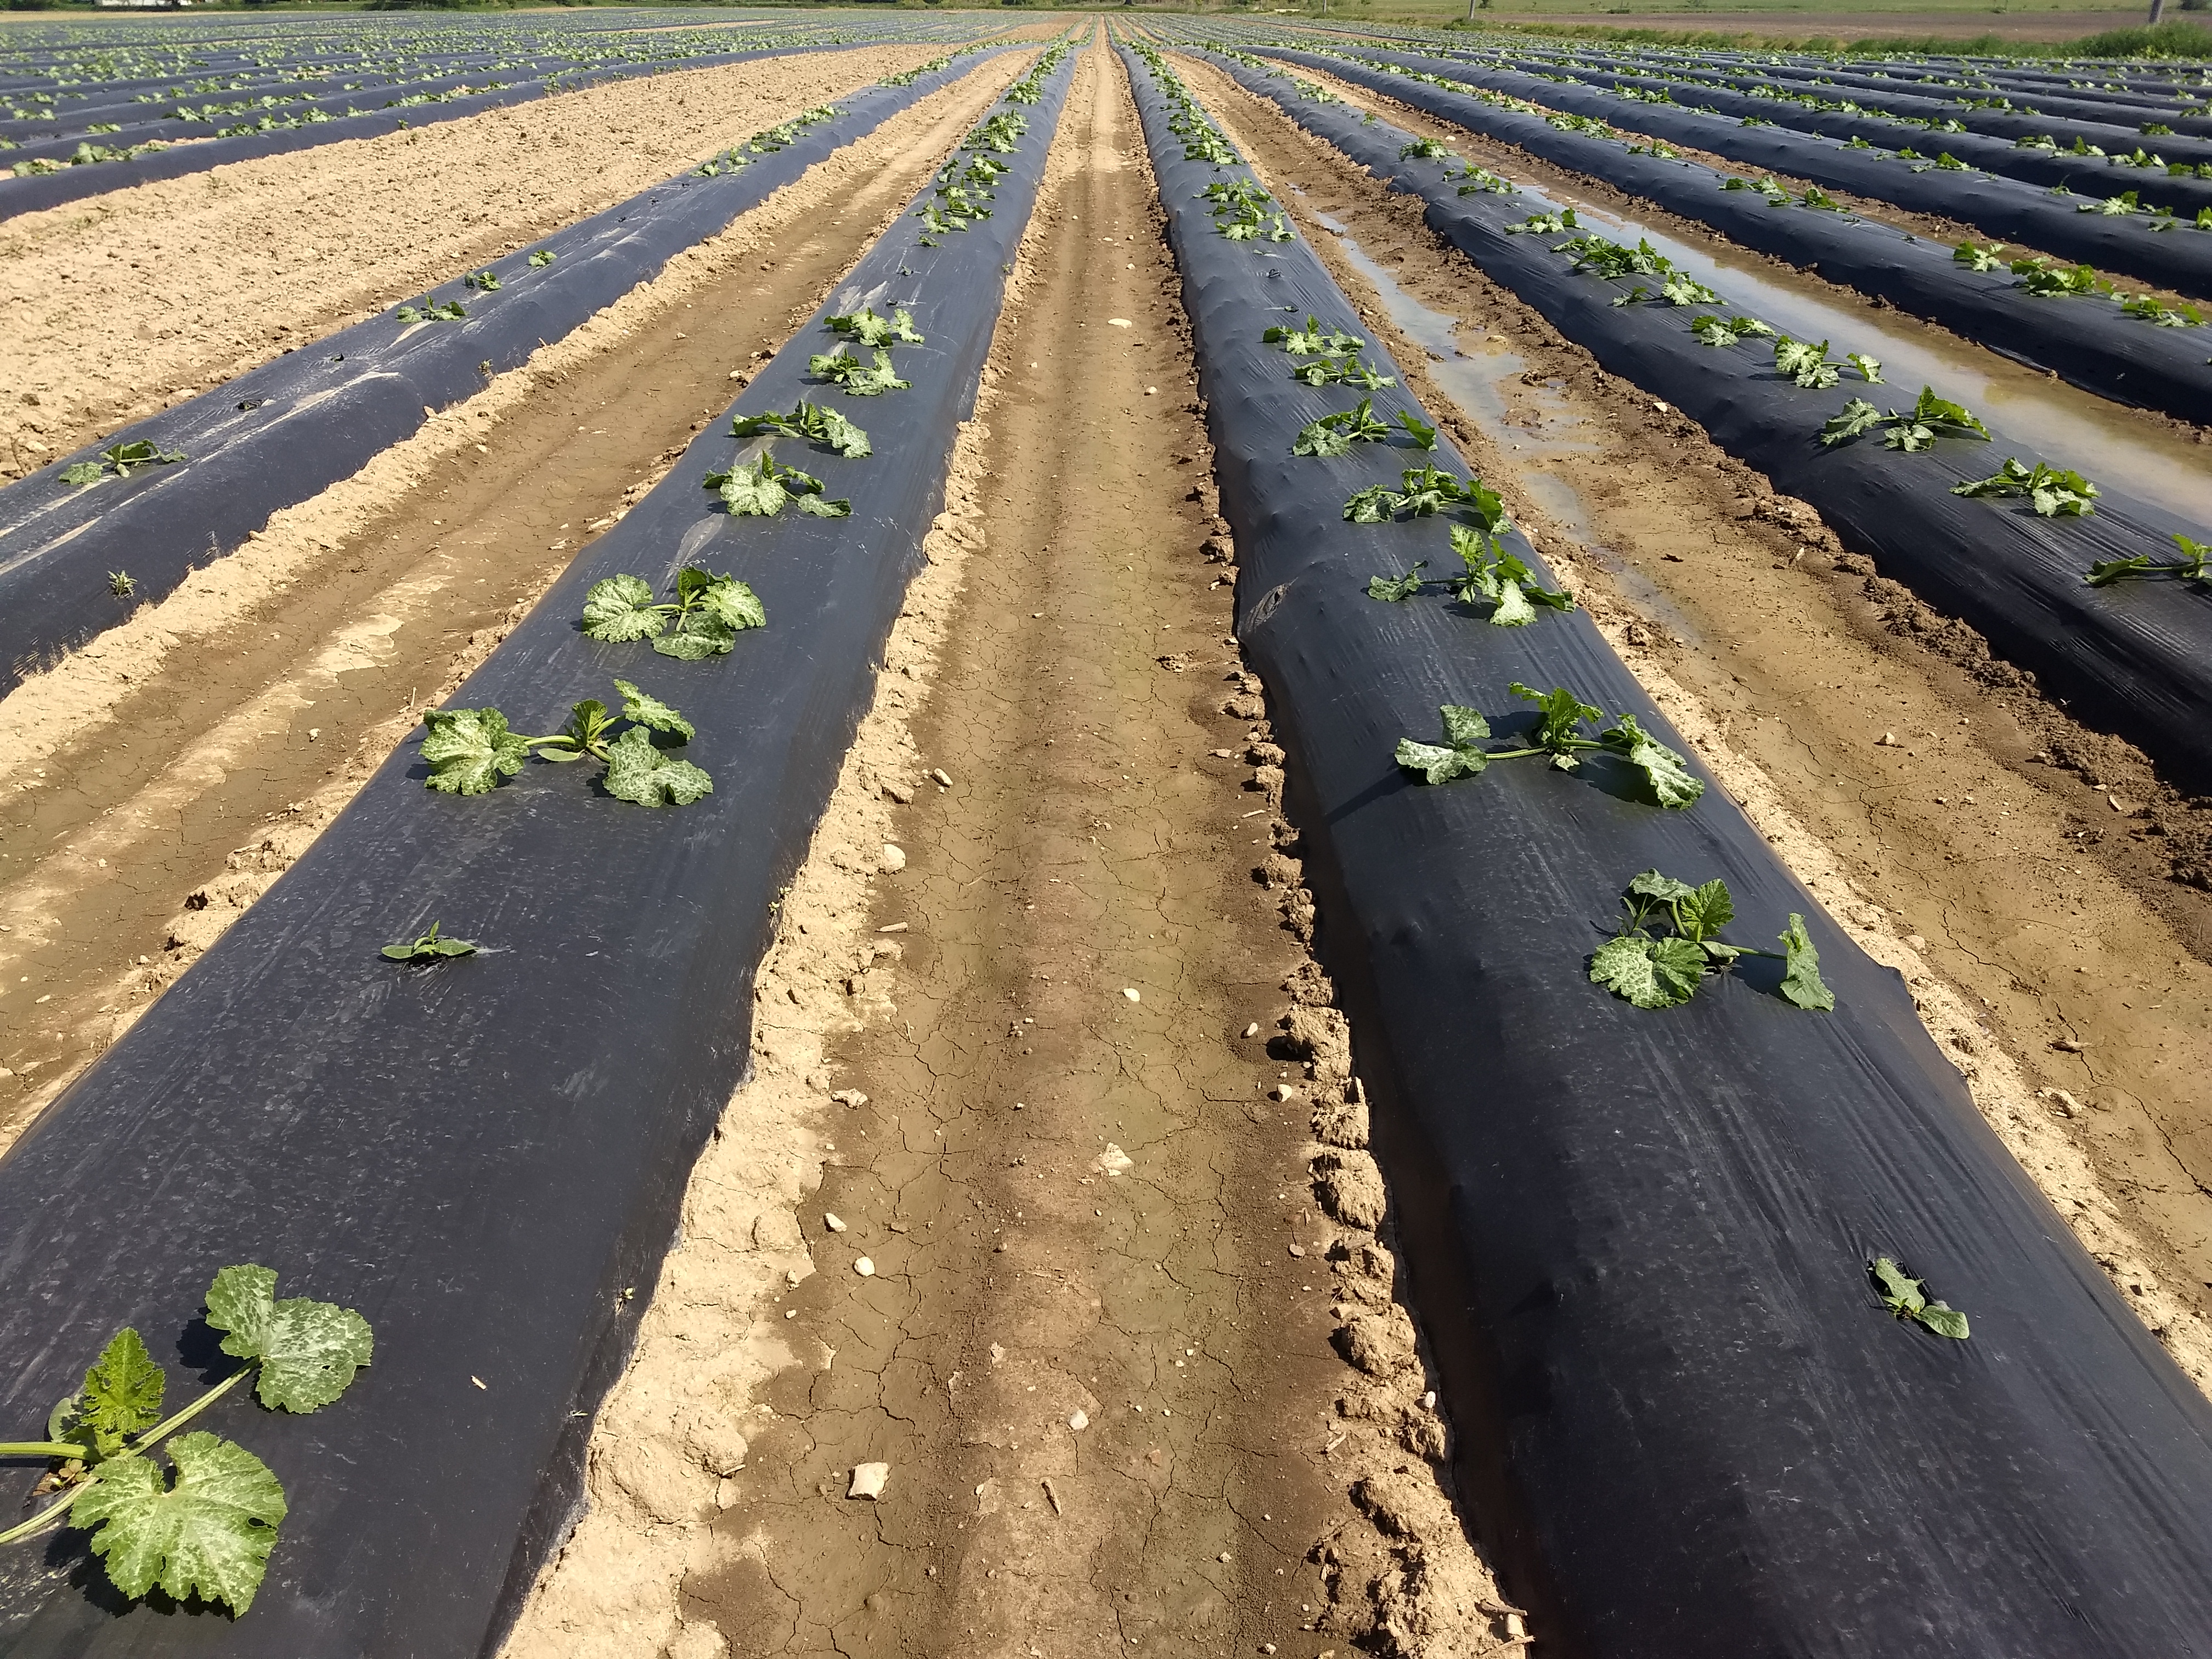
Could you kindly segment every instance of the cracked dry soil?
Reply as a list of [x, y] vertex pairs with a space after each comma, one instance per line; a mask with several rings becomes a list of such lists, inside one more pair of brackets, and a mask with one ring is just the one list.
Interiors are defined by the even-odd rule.
[[[1407, 1311], [1345, 1023], [1309, 950], [1315, 926], [1261, 697], [1229, 638], [1231, 572], [1164, 224], [1121, 67], [1100, 46], [1084, 55], [929, 557], [886, 654], [885, 672], [760, 982], [755, 1068], [702, 1162], [631, 1366], [594, 1430], [588, 1514], [537, 1588], [509, 1656], [1234, 1654], [1469, 1656], [1511, 1651], [1528, 1638], [1469, 1541], [1445, 1474], [1449, 1431]], [[889, 1466], [878, 1498], [848, 1497], [857, 1468]]]

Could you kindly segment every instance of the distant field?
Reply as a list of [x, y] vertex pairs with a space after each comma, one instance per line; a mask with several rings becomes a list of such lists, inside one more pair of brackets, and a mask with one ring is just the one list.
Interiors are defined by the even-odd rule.
[[[1929, 4], [1927, 0], [1872, 1], [1847, 8], [1798, 0], [1739, 0], [1724, 9], [1664, 5], [1626, 6], [1619, 0], [1495, 0], [1477, 19], [1498, 24], [1710, 33], [1797, 40], [1816, 39], [1850, 41], [1875, 39], [1963, 41], [1989, 37], [2021, 43], [2067, 41], [2142, 24], [2148, 8], [2136, 0], [2119, 0], [2106, 7], [2072, 0], [2058, 4]], [[1441, 23], [1467, 17], [1466, 0], [1327, 0], [1285, 10], [1350, 21]], [[2186, 12], [2170, 3], [2166, 21], [2212, 26], [2212, 12]]]

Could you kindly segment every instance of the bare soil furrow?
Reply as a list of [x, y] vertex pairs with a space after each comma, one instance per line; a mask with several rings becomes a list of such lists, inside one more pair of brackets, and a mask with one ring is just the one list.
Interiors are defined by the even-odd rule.
[[[1407, 1314], [1343, 1019], [1307, 949], [1315, 915], [1279, 807], [1283, 760], [1228, 630], [1231, 586], [1175, 275], [1125, 80], [1103, 49], [1083, 64], [952, 493], [836, 798], [782, 909], [783, 934], [757, 989], [757, 1066], [700, 1165], [630, 1370], [594, 1433], [591, 1512], [546, 1578], [509, 1654], [891, 1654], [1375, 1653], [1461, 1656], [1509, 1650], [1524, 1634], [1470, 1546], [1443, 1472], [1449, 1439]], [[849, 1497], [856, 1471], [889, 1466], [877, 1498]]]

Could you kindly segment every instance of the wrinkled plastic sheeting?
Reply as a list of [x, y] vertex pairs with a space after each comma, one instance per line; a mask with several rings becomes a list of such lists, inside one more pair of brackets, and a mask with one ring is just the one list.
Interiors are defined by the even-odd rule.
[[1908, 388], [1845, 384], [1823, 392], [1800, 388], [1775, 372], [1763, 346], [1705, 347], [1690, 333], [1682, 307], [1613, 304], [1633, 283], [1572, 274], [1548, 238], [1505, 232], [1527, 210], [1494, 195], [1462, 197], [1435, 165], [1397, 159], [1410, 134], [1298, 99], [1280, 82], [1225, 64], [1242, 82], [1397, 190], [1421, 196], [1428, 225], [1606, 368], [1698, 422], [1718, 446], [1766, 474], [1777, 489], [1811, 503], [1850, 547], [1873, 555], [1882, 572], [1980, 631], [1997, 655], [2036, 674], [2075, 717], [2118, 731], [2148, 750], [2185, 789], [2212, 788], [2212, 605], [2190, 584], [2146, 582], [2092, 589], [2083, 579], [2092, 562], [2141, 554], [2171, 558], [2174, 536], [2203, 530], [2108, 482], [2092, 516], [2045, 520], [2021, 499], [1963, 499], [1949, 493], [1954, 483], [1990, 475], [2008, 454], [2041, 459], [2032, 445], [2008, 441], [2000, 421], [1992, 443], [1945, 439], [1917, 456], [1888, 452], [1874, 434], [1829, 448], [1817, 434], [1853, 396], [1887, 394], [1885, 408], [1910, 403]]
[[[1686, 110], [1620, 100], [1584, 87], [1563, 86], [1535, 77], [1443, 59], [1369, 52], [1364, 57], [1523, 98], [1555, 110], [1601, 119], [1614, 126], [1693, 147], [1753, 168], [1765, 168], [1979, 228], [1984, 237], [2019, 243], [2059, 258], [2088, 263], [2107, 276], [2128, 276], [2191, 297], [2212, 297], [2212, 235], [2182, 225], [2163, 234], [2152, 232], [2144, 216], [2077, 212], [2080, 204], [2009, 179], [1935, 168], [1918, 173], [1880, 149], [1861, 150], [1771, 127], [1750, 128]], [[1268, 48], [1264, 54], [1337, 73], [1360, 67], [1338, 58]], [[1417, 105], [1421, 84], [1393, 76], [1382, 82], [1392, 95]], [[1539, 153], [1535, 145], [1516, 135], [1508, 139]], [[1540, 118], [1519, 116], [1517, 121], [1543, 125]]]
[[[681, 709], [700, 729], [683, 752], [714, 775], [715, 793], [693, 805], [651, 811], [604, 796], [583, 765], [535, 764], [483, 798], [430, 793], [411, 738], [285, 875], [0, 1160], [2, 1421], [33, 1431], [120, 1324], [136, 1326], [169, 1373], [173, 1401], [195, 1396], [213, 1349], [202, 1326], [179, 1340], [217, 1268], [254, 1261], [280, 1273], [280, 1291], [357, 1307], [375, 1328], [376, 1361], [333, 1407], [298, 1418], [230, 1398], [196, 1425], [238, 1437], [285, 1480], [291, 1509], [256, 1602], [243, 1619], [113, 1605], [77, 1534], [0, 1554], [0, 1645], [15, 1659], [491, 1654], [574, 1513], [593, 1411], [622, 1367], [673, 1231], [691, 1164], [748, 1061], [753, 975], [875, 682], [874, 667], [938, 512], [957, 422], [967, 416], [1069, 77], [1063, 64], [1033, 107], [989, 218], [927, 249], [908, 212], [737, 400], [748, 414], [839, 398], [806, 376], [806, 357], [835, 342], [820, 317], [864, 304], [908, 306], [927, 343], [896, 349], [911, 390], [843, 403], [876, 452], [854, 461], [778, 439], [777, 452], [853, 501], [849, 520], [728, 518], [699, 483], [740, 448], [718, 421], [621, 523], [592, 544], [454, 696], [453, 707], [499, 706], [522, 732], [557, 731], [575, 699], [613, 696], [617, 674]], [[628, 571], [663, 586], [687, 559], [751, 583], [769, 617], [727, 657], [693, 665], [581, 637], [578, 616], [592, 583]], [[401, 968], [378, 952], [438, 921], [484, 951], [428, 969]], [[16, 1468], [6, 1501], [13, 1510], [37, 1474]]]
[[[1194, 198], [1221, 173], [1186, 159], [1143, 67], [1132, 64], [1144, 129], [1167, 206], [1238, 566], [1238, 630], [1287, 749], [1307, 877], [1319, 886], [1324, 958], [1351, 1008], [1408, 1272], [1449, 1386], [1462, 1496], [1547, 1649], [1589, 1659], [1708, 1659], [1712, 1654], [2063, 1659], [2189, 1652], [2212, 1626], [2212, 1408], [2147, 1331], [1981, 1118], [1897, 978], [1845, 939], [1717, 787], [1686, 813], [1623, 797], [1602, 776], [1502, 762], [1479, 778], [1431, 788], [1392, 764], [1401, 735], [1435, 741], [1439, 703], [1477, 706], [1508, 734], [1526, 729], [1508, 684], [1564, 685], [1681, 744], [1583, 613], [1496, 629], [1437, 598], [1376, 603], [1365, 579], [1449, 556], [1437, 520], [1374, 528], [1340, 522], [1344, 499], [1418, 459], [1464, 471], [1457, 456], [1362, 444], [1341, 460], [1292, 458], [1298, 427], [1358, 395], [1304, 388], [1261, 331], [1279, 318], [1366, 332], [1309, 249], [1225, 241]], [[1741, 968], [1676, 1010], [1639, 1012], [1586, 981], [1585, 962], [1614, 925], [1620, 888], [1650, 866], [1686, 880], [1727, 879], [1745, 942], [1770, 942], [1793, 910], [1806, 915], [1838, 1011], [1816, 1016], [1781, 1002], [1772, 964]], [[1866, 1275], [1873, 1256], [1891, 1255], [1972, 1317], [1972, 1340], [1946, 1342], [1884, 1313]]]
[[[400, 324], [394, 307], [119, 431], [0, 490], [0, 691], [173, 590], [191, 570], [234, 550], [276, 511], [311, 498], [420, 428], [434, 410], [465, 400], [635, 288], [656, 276], [672, 256], [708, 239], [815, 165], [982, 62], [971, 55], [901, 88], [869, 87], [839, 102], [839, 115], [803, 129], [788, 144], [720, 177], [683, 174], [485, 265], [501, 285], [494, 292], [466, 288], [460, 275], [404, 304], [461, 301], [466, 320]], [[61, 472], [110, 445], [143, 440], [188, 457], [181, 465], [150, 465], [81, 489], [62, 482]], [[123, 568], [134, 579], [131, 597], [113, 594], [106, 574]], [[550, 264], [532, 267], [529, 256], [542, 250], [556, 255]]]

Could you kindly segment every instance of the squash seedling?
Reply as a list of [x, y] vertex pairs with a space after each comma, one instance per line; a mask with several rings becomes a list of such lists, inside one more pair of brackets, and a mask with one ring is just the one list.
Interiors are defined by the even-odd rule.
[[1819, 957], [1800, 915], [1791, 913], [1778, 952], [1725, 943], [1717, 932], [1734, 919], [1733, 900], [1724, 882], [1717, 878], [1694, 887], [1651, 869], [1635, 876], [1622, 896], [1626, 915], [1617, 936], [1599, 949], [1589, 960], [1589, 978], [1638, 1008], [1658, 1009], [1686, 1004], [1710, 975], [1723, 973], [1744, 955], [1784, 960], [1786, 971], [1777, 991], [1783, 1000], [1806, 1012], [1832, 1012], [1835, 999], [1819, 975]]
[[1492, 735], [1486, 717], [1470, 707], [1441, 706], [1443, 742], [1438, 745], [1401, 738], [1394, 754], [1398, 765], [1432, 785], [1481, 775], [1493, 762], [1541, 756], [1557, 770], [1577, 770], [1586, 752], [1609, 755], [1638, 772], [1658, 806], [1685, 810], [1704, 793], [1705, 784], [1688, 771], [1686, 759], [1643, 731], [1634, 717], [1623, 714], [1594, 738], [1583, 735], [1583, 725], [1601, 720], [1601, 712], [1563, 687], [1545, 694], [1516, 681], [1509, 688], [1513, 695], [1538, 705], [1539, 721], [1522, 746], [1487, 750], [1480, 744]]
[[441, 923], [434, 921], [428, 931], [411, 940], [397, 943], [382, 947], [380, 954], [387, 959], [410, 963], [430, 963], [447, 958], [475, 953], [478, 947], [476, 942], [441, 934]]
[[[372, 1328], [356, 1311], [306, 1298], [276, 1299], [276, 1273], [257, 1265], [221, 1269], [205, 1297], [206, 1324], [222, 1334], [222, 1352], [246, 1363], [181, 1410], [161, 1417], [167, 1378], [133, 1328], [119, 1329], [84, 1375], [82, 1389], [54, 1406], [43, 1441], [0, 1443], [0, 1458], [49, 1458], [54, 1464], [40, 1489], [64, 1494], [43, 1512], [0, 1534], [0, 1544], [25, 1540], [65, 1523], [84, 1529], [117, 1589], [135, 1601], [158, 1590], [182, 1603], [197, 1595], [243, 1614], [251, 1607], [288, 1509], [283, 1486], [265, 1464], [242, 1446], [204, 1430], [169, 1437], [249, 1380], [261, 1406], [301, 1414], [335, 1401], [373, 1356]], [[155, 1460], [156, 1449], [166, 1450], [169, 1468]]]
[[[593, 698], [574, 703], [568, 726], [556, 734], [530, 738], [510, 731], [504, 714], [496, 708], [425, 711], [424, 720], [429, 729], [419, 752], [430, 769], [425, 785], [433, 790], [466, 796], [487, 793], [520, 769], [534, 749], [544, 760], [565, 763], [596, 757], [607, 766], [601, 782], [610, 795], [644, 806], [689, 805], [714, 792], [710, 775], [690, 761], [668, 757], [651, 739], [655, 732], [687, 742], [696, 731], [678, 711], [622, 679], [615, 680], [623, 702], [618, 715]], [[610, 736], [620, 719], [634, 722], [617, 736]]]
[[1970, 1339], [1968, 1316], [1942, 1301], [1928, 1297], [1924, 1281], [1910, 1277], [1895, 1261], [1883, 1255], [1869, 1262], [1868, 1271], [1886, 1310], [1899, 1319], [1913, 1321], [1936, 1335], [1960, 1340]]
[[689, 662], [731, 652], [738, 631], [766, 626], [765, 609], [748, 585], [726, 574], [717, 577], [695, 567], [685, 567], [676, 577], [673, 601], [656, 603], [651, 586], [641, 577], [626, 573], [596, 582], [586, 595], [581, 629], [587, 637], [610, 643], [652, 639], [657, 653]]
[[2034, 512], [2040, 517], [2085, 516], [2094, 513], [2094, 501], [2100, 493], [2096, 486], [2075, 471], [2054, 468], [2039, 461], [2032, 467], [2008, 456], [1993, 476], [1954, 485], [1950, 493], [1965, 497], [2024, 496], [2029, 498]]
[[164, 450], [153, 442], [143, 440], [115, 444], [102, 451], [96, 459], [69, 466], [59, 474], [60, 482], [82, 488], [91, 485], [111, 475], [127, 478], [136, 468], [146, 465], [181, 464], [188, 458], [181, 452]]
[[1939, 397], [1925, 386], [1911, 410], [1882, 412], [1864, 398], [1852, 398], [1841, 412], [1825, 423], [1820, 441], [1826, 447], [1850, 440], [1869, 431], [1882, 430], [1885, 447], [1910, 453], [1929, 449], [1938, 437], [1950, 436], [1990, 441], [1987, 427], [1962, 406]]

